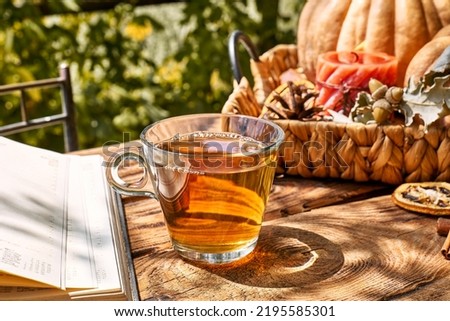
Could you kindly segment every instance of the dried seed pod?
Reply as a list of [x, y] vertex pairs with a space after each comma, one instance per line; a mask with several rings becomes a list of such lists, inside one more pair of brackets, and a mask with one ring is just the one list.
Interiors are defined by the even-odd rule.
[[388, 119], [391, 114], [393, 110], [392, 106], [386, 99], [382, 98], [374, 102], [372, 107], [374, 120], [378, 123], [383, 123]]
[[382, 83], [378, 80], [374, 78], [371, 78], [369, 81], [368, 86], [371, 94], [373, 94], [379, 87], [383, 86], [383, 83]]
[[374, 102], [372, 107], [373, 109], [378, 108], [382, 108], [388, 110], [392, 110], [392, 105], [386, 99], [382, 98]]
[[382, 85], [376, 89], [372, 94], [372, 98], [375, 100], [378, 100], [384, 98], [388, 90], [388, 86], [384, 85]]
[[264, 103], [261, 115], [266, 118], [287, 119], [301, 119], [306, 118], [317, 112], [318, 108], [314, 107], [311, 102], [309, 106], [310, 101], [314, 99], [317, 95], [314, 84], [306, 79], [300, 79], [294, 82], [289, 81], [281, 85], [269, 94]]
[[393, 86], [395, 87], [390, 87], [386, 92], [385, 97], [388, 102], [392, 104], [398, 104], [402, 101], [404, 92], [402, 88]]
[[391, 114], [391, 112], [385, 109], [381, 108], [374, 108], [372, 114], [373, 112], [373, 117], [375, 121], [379, 124], [383, 123], [388, 119]]

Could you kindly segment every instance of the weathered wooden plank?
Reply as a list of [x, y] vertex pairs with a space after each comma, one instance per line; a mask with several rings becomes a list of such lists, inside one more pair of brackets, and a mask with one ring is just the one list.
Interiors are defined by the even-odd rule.
[[[328, 182], [321, 180], [310, 180], [286, 177], [276, 179], [268, 202], [265, 217], [265, 221], [269, 221], [275, 219], [310, 210], [316, 208], [360, 198], [375, 193], [382, 193], [390, 190], [392, 187], [375, 184], [357, 184], [349, 182]], [[132, 250], [137, 253], [146, 252], [148, 248], [151, 244], [146, 236], [151, 233], [154, 226], [164, 226], [164, 221], [159, 204], [156, 200], [148, 198], [138, 197], [125, 197], [124, 202], [128, 219], [129, 233], [133, 237]], [[139, 178], [139, 169], [133, 166], [124, 171], [124, 175], [123, 179], [127, 180], [133, 177]]]
[[[413, 299], [447, 300], [450, 287], [450, 263], [440, 255], [439, 250], [444, 238], [436, 233], [436, 218], [412, 213], [400, 209], [391, 203], [388, 195], [367, 200], [316, 209], [296, 215], [267, 221], [264, 226], [257, 249], [247, 258], [237, 263], [215, 267], [189, 263], [181, 259], [172, 251], [164, 226], [158, 225], [140, 235], [134, 232], [131, 243], [136, 243], [138, 237], [146, 239], [148, 250], [134, 259], [142, 299], [147, 300], [368, 300]], [[439, 290], [434, 287], [434, 283], [439, 284]], [[132, 216], [132, 222], [140, 216]], [[156, 213], [148, 217], [162, 215]]]
[[305, 179], [298, 177], [288, 177], [276, 178], [269, 199], [265, 216], [266, 220], [282, 217], [334, 204], [338, 204], [378, 195], [390, 194], [394, 187], [377, 183], [357, 183], [349, 181], [338, 180], [312, 179]]
[[[141, 299], [146, 300], [450, 300], [450, 262], [445, 260], [439, 252], [446, 237], [436, 234], [436, 217], [412, 213], [395, 206], [389, 198], [393, 187], [372, 183], [361, 183], [327, 180], [309, 180], [296, 177], [285, 177], [276, 179], [270, 196], [260, 240], [256, 249], [251, 255], [239, 262], [215, 267], [184, 261], [172, 249], [159, 204], [156, 200], [145, 197], [124, 197], [125, 208]], [[122, 171], [125, 179], [139, 178], [141, 170], [132, 166]]]

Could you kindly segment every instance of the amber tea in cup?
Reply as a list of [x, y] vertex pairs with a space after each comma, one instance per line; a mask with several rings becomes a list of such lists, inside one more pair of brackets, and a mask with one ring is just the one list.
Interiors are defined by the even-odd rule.
[[[113, 164], [107, 171], [110, 184], [120, 192], [133, 195], [148, 195], [156, 197], [159, 201], [164, 215], [165, 221], [174, 249], [185, 258], [212, 263], [223, 263], [236, 260], [250, 253], [257, 243], [265, 209], [275, 173], [278, 149], [284, 137], [282, 129], [272, 122], [246, 116], [218, 114], [201, 114], [169, 118], [149, 126], [141, 133], [142, 155], [124, 152], [114, 157]], [[125, 158], [133, 158], [141, 163], [146, 169], [152, 183], [152, 190], [144, 183], [138, 188], [120, 180], [117, 174], [118, 164]]]

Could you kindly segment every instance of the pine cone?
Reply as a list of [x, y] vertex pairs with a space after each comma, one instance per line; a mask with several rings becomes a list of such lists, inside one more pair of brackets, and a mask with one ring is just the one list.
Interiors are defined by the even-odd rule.
[[314, 84], [308, 80], [302, 79], [304, 80], [288, 81], [278, 87], [266, 98], [261, 115], [262, 118], [269, 119], [288, 119], [307, 120], [312, 118], [314, 114], [322, 110], [323, 109], [314, 107], [314, 101], [317, 96]]

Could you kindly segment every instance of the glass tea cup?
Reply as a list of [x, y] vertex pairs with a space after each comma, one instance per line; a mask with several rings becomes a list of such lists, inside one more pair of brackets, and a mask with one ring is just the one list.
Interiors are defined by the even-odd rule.
[[[195, 261], [211, 263], [225, 263], [237, 260], [252, 252], [258, 240], [266, 205], [275, 174], [278, 150], [284, 138], [284, 131], [273, 122], [248, 116], [216, 113], [218, 114], [199, 114], [171, 117], [148, 126], [140, 134], [140, 149], [134, 152], [123, 149], [112, 156], [106, 174], [110, 185], [121, 194], [140, 196], [144, 195], [156, 198], [160, 204], [173, 247], [182, 257]], [[127, 160], [137, 161], [144, 170], [142, 178], [137, 182], [126, 182], [120, 178], [119, 167]]]

